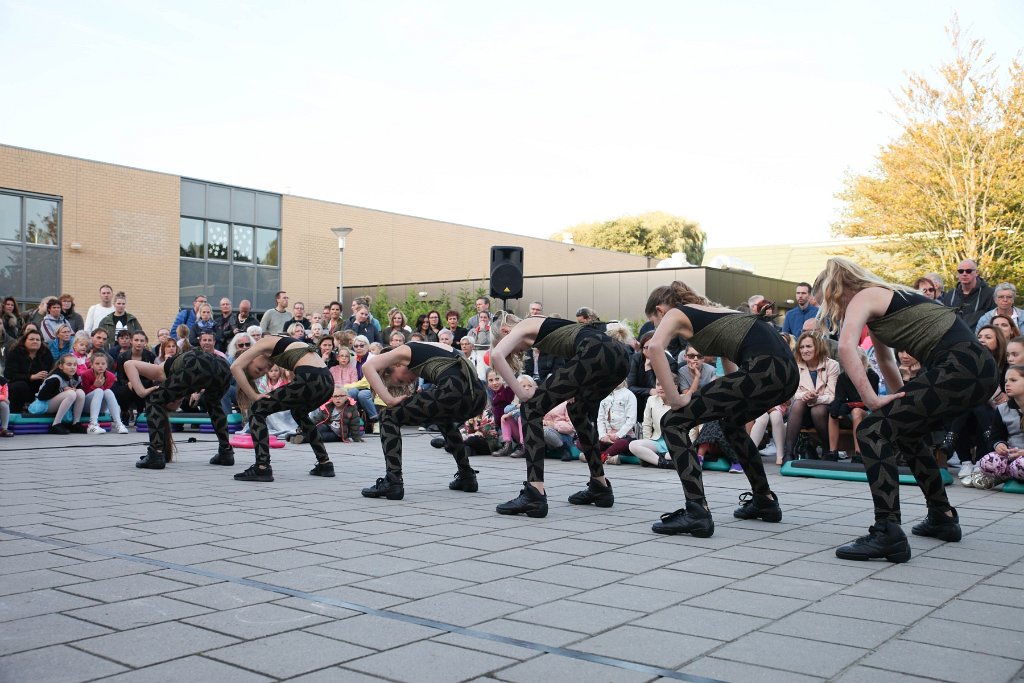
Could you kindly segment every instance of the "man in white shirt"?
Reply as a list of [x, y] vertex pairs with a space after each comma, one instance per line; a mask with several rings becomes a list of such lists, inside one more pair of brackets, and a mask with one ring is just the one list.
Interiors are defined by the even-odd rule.
[[94, 329], [98, 327], [101, 321], [107, 316], [115, 312], [113, 304], [113, 291], [110, 285], [104, 284], [99, 288], [100, 302], [91, 306], [88, 311], [84, 324], [84, 330], [91, 334]]

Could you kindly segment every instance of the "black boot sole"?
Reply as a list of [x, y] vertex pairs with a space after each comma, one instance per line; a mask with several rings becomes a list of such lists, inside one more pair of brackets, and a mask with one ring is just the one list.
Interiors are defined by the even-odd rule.
[[524, 514], [528, 517], [533, 518], [543, 518], [547, 516], [548, 510], [546, 506], [542, 509], [516, 510], [510, 510], [502, 509], [499, 507], [495, 509], [499, 514], [508, 515]]
[[687, 534], [699, 538], [708, 538], [712, 536], [714, 532], [713, 526], [709, 529], [688, 529], [668, 527], [666, 526], [658, 527], [652, 526], [652, 532], [664, 535], [670, 535]]
[[930, 530], [924, 530], [920, 531], [916, 528], [912, 528], [912, 534], [916, 536], [934, 538], [946, 542], [959, 542], [962, 538], [962, 531], [959, 525], [942, 525]]

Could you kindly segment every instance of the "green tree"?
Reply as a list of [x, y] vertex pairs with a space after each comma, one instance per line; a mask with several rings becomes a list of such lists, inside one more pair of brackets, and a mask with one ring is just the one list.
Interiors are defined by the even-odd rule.
[[651, 212], [645, 214], [623, 217], [603, 222], [576, 225], [553, 235], [552, 239], [561, 240], [570, 234], [575, 244], [647, 256], [658, 259], [667, 258], [677, 251], [683, 253], [689, 263], [698, 265], [702, 262], [706, 243], [706, 236], [696, 221], [662, 212]]
[[954, 58], [939, 68], [935, 84], [920, 74], [912, 74], [897, 99], [902, 134], [880, 151], [875, 168], [865, 175], [850, 175], [838, 197], [846, 202], [843, 214], [832, 230], [840, 236], [878, 238], [873, 255], [865, 265], [894, 280], [908, 282], [924, 272], [952, 273], [962, 258], [977, 259], [988, 281], [1024, 282], [1024, 104], [1024, 70], [1018, 57], [1010, 65], [1005, 83], [1001, 80], [992, 55], [985, 54], [983, 41], [963, 38], [955, 19], [948, 31]]

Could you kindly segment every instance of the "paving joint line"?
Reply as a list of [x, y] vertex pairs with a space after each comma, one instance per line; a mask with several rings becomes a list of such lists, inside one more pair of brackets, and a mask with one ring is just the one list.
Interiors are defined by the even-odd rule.
[[372, 607], [247, 578], [231, 576], [217, 572], [151, 558], [146, 558], [102, 548], [91, 547], [17, 531], [0, 526], [0, 533], [65, 549], [74, 549], [98, 556], [125, 560], [164, 569], [174, 570], [297, 598], [320, 604], [328, 605], [386, 619], [417, 625], [472, 638], [514, 646], [567, 658], [693, 683], [728, 683], [720, 680], [611, 657], [499, 635], [476, 629]]

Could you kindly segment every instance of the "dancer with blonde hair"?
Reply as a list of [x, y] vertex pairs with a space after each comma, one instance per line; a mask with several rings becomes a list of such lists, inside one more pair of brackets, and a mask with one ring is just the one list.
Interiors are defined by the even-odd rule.
[[[901, 525], [897, 455], [903, 453], [925, 497], [928, 508], [927, 518], [912, 528], [914, 534], [955, 542], [962, 538], [957, 511], [949, 504], [936, 460], [926, 444], [927, 435], [991, 396], [997, 385], [995, 360], [952, 310], [910, 289], [889, 283], [847, 259], [831, 258], [812, 289], [820, 305], [818, 316], [827, 329], [840, 329], [839, 351], [841, 363], [871, 414], [862, 421], [856, 435], [874, 502], [875, 520], [867, 535], [835, 550], [840, 559], [863, 560], [882, 558], [895, 563], [908, 561], [912, 554]], [[865, 324], [871, 336], [876, 359], [890, 395], [879, 397], [870, 383], [857, 351]], [[923, 363], [922, 372], [905, 384], [891, 349], [903, 349]]]

